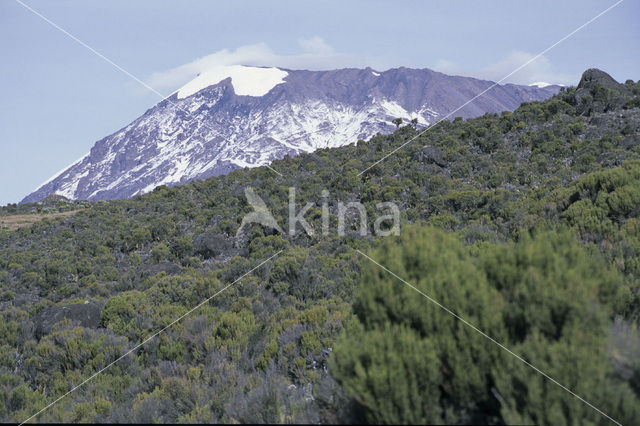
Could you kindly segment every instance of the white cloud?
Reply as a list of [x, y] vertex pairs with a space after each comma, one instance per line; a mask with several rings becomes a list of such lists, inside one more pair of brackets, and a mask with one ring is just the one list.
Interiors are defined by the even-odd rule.
[[338, 53], [320, 37], [316, 36], [309, 39], [302, 39], [297, 41], [303, 52], [296, 55], [281, 55], [276, 53], [265, 43], [241, 46], [233, 50], [223, 49], [188, 63], [166, 71], [152, 73], [146, 82], [157, 90], [167, 93], [172, 92], [194, 78], [199, 74], [217, 67], [235, 65], [261, 66], [294, 69], [326, 70], [349, 67], [363, 68], [369, 66], [379, 70], [389, 69], [392, 65], [384, 59]]
[[312, 54], [323, 55], [334, 55], [334, 49], [324, 41], [321, 37], [316, 36], [309, 39], [303, 39], [299, 40], [298, 44], [307, 52]]
[[[412, 66], [389, 57], [369, 57], [361, 55], [351, 55], [338, 52], [321, 37], [315, 36], [308, 39], [302, 39], [298, 41], [302, 53], [291, 55], [282, 55], [275, 52], [265, 43], [260, 43], [241, 46], [235, 49], [223, 49], [180, 66], [164, 71], [153, 73], [146, 81], [150, 86], [163, 93], [171, 93], [204, 72], [223, 66], [240, 65], [274, 67], [290, 69], [327, 70], [350, 67], [363, 68], [369, 66], [378, 70], [385, 70], [395, 66]], [[502, 60], [479, 69], [465, 69], [446, 59], [438, 60], [433, 69], [447, 74], [468, 76], [495, 81], [499, 80], [536, 56], [525, 51], [513, 51]], [[546, 57], [542, 56], [505, 80], [506, 83], [530, 84], [536, 82], [571, 85], [576, 84], [580, 76], [564, 74], [554, 72], [552, 65]]]
[[[457, 75], [464, 75], [494, 81], [498, 81], [535, 57], [536, 55], [523, 51], [512, 51], [508, 56], [501, 60], [478, 70], [470, 70], [459, 67], [451, 61], [444, 59], [438, 60], [434, 67], [435, 70], [448, 74]], [[503, 83], [530, 84], [536, 82], [546, 82], [555, 84], [576, 85], [581, 75], [575, 75], [558, 73], [554, 71], [551, 62], [545, 56], [541, 56], [530, 63], [517, 72], [507, 78]]]

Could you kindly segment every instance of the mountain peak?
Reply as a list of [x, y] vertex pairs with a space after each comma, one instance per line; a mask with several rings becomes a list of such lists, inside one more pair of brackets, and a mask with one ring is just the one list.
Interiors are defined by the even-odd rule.
[[578, 89], [583, 89], [581, 88], [590, 89], [594, 88], [597, 86], [602, 86], [606, 88], [615, 90], [619, 90], [625, 86], [619, 83], [608, 74], [607, 73], [596, 68], [592, 68], [587, 70], [583, 73], [580, 81], [578, 85]]
[[270, 68], [239, 65], [223, 66], [210, 69], [201, 73], [177, 91], [177, 98], [182, 99], [190, 96], [209, 86], [215, 85], [229, 78], [230, 78], [235, 94], [241, 96], [251, 96], [258, 97], [263, 96], [269, 92], [272, 88], [279, 84], [284, 83], [284, 79], [288, 74], [287, 72], [275, 67]]

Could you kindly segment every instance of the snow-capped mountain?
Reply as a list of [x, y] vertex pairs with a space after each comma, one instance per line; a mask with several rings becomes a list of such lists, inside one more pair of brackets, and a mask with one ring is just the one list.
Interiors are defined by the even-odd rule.
[[[370, 69], [345, 69], [329, 71], [309, 71], [239, 66], [230, 66], [205, 72], [153, 107], [126, 127], [96, 142], [90, 152], [43, 184], [22, 201], [37, 201], [53, 193], [70, 198], [94, 200], [124, 198], [147, 192], [162, 184], [172, 185], [226, 173], [238, 168], [265, 165], [278, 158], [327, 147], [338, 147], [393, 130], [393, 118], [416, 119], [421, 127], [433, 124], [493, 84], [489, 81], [443, 74], [426, 69], [399, 68], [381, 72]], [[509, 84], [496, 86], [451, 116], [468, 117], [514, 109], [522, 102], [548, 98], [559, 90], [559, 86], [525, 86]]]

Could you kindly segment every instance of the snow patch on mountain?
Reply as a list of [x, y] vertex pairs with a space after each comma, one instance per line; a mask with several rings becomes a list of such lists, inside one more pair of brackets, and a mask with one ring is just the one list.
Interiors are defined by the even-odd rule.
[[237, 65], [229, 66], [219, 67], [205, 71], [185, 85], [177, 91], [177, 98], [182, 99], [190, 96], [205, 88], [219, 83], [227, 78], [231, 78], [233, 87], [236, 94], [242, 96], [253, 96], [258, 97], [263, 96], [277, 85], [285, 82], [284, 79], [289, 73], [278, 68], [265, 68]]
[[63, 169], [56, 173], [46, 181], [37, 187], [35, 191], [37, 191], [57, 178], [72, 167], [82, 162], [85, 158], [89, 156], [90, 153], [87, 153], [74, 162], [67, 166]]
[[56, 195], [60, 195], [65, 197], [69, 199], [73, 199], [77, 190], [79, 184], [81, 180], [89, 175], [89, 170], [86, 170], [83, 172], [75, 175], [73, 181], [68, 185], [62, 189], [54, 192]]
[[393, 119], [396, 118], [401, 118], [404, 120], [409, 121], [416, 119], [419, 125], [428, 126], [431, 122], [425, 118], [424, 114], [427, 113], [430, 115], [438, 115], [431, 112], [429, 108], [424, 108], [418, 111], [414, 111], [410, 112], [403, 107], [395, 101], [390, 101], [385, 99], [380, 102], [380, 105], [386, 114]]
[[542, 88], [553, 85], [550, 83], [541, 81], [539, 82], [535, 82], [530, 84], [529, 86], [531, 86], [541, 88]]

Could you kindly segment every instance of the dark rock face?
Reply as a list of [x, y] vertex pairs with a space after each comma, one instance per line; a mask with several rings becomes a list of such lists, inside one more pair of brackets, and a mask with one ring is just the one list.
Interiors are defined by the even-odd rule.
[[[341, 146], [365, 140], [378, 133], [388, 133], [394, 130], [393, 119], [401, 118], [406, 122], [415, 119], [420, 127], [428, 126], [441, 119], [459, 116], [466, 118], [516, 109], [522, 102], [546, 99], [559, 91], [559, 86], [536, 87], [509, 84], [492, 87], [493, 82], [458, 76], [450, 76], [427, 69], [400, 68], [379, 72], [368, 68], [325, 71], [280, 70], [286, 77], [262, 96], [237, 95], [231, 77], [203, 88], [188, 96], [180, 97], [177, 93], [159, 103], [126, 127], [98, 141], [87, 155], [25, 198], [23, 202], [37, 201], [51, 194], [59, 194], [71, 199], [97, 200], [126, 198], [148, 192], [160, 185], [173, 185], [227, 173], [238, 168], [265, 165], [276, 159], [324, 148]], [[486, 90], [484, 94], [458, 110], [459, 106]]]
[[86, 303], [82, 304], [75, 304], [64, 306], [54, 306], [46, 308], [37, 316], [35, 321], [36, 331], [36, 335], [38, 338], [51, 332], [55, 324], [66, 319], [70, 320], [73, 325], [81, 326], [89, 328], [96, 328], [100, 326], [101, 320], [101, 308], [93, 303]]
[[605, 72], [595, 68], [592, 68], [585, 71], [582, 76], [577, 88], [582, 89], [594, 90], [601, 86], [613, 90], [623, 90], [624, 86], [618, 82]]
[[623, 85], [614, 80], [610, 75], [598, 69], [587, 69], [582, 76], [576, 91], [575, 98], [576, 111], [582, 115], [588, 116], [594, 113], [602, 113], [618, 109], [626, 102], [628, 89]]

